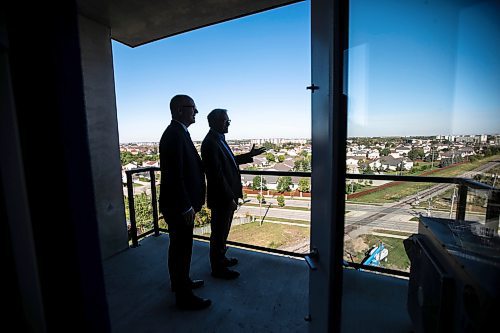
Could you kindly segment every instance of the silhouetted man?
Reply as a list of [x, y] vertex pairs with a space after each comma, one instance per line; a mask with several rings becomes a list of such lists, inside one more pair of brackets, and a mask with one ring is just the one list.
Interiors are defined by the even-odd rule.
[[172, 120], [162, 135], [160, 142], [160, 160], [161, 174], [160, 197], [160, 209], [168, 225], [170, 238], [168, 257], [168, 266], [172, 290], [176, 293], [176, 304], [180, 309], [197, 310], [209, 307], [212, 301], [194, 296], [192, 289], [198, 288], [204, 285], [204, 280], [191, 280], [189, 275], [192, 252], [194, 219], [195, 215], [201, 208], [205, 200], [205, 182], [202, 162], [194, 146], [187, 129], [191, 124], [195, 123], [195, 116], [198, 112], [193, 99], [186, 95], [177, 95], [172, 98], [170, 105]]
[[210, 129], [202, 144], [201, 150], [203, 162], [206, 171], [208, 192], [207, 197], [207, 203], [212, 212], [211, 219], [210, 257], [212, 276], [225, 279], [234, 279], [239, 276], [239, 272], [227, 268], [238, 264], [237, 258], [227, 258], [225, 254], [227, 250], [226, 244], [234, 212], [237, 207], [238, 198], [242, 198], [242, 192], [241, 177], [238, 165], [253, 162], [253, 157], [265, 152], [264, 148], [255, 149], [255, 144], [249, 153], [235, 156], [227, 144], [224, 135], [228, 130], [230, 123], [226, 109], [215, 109], [209, 113], [208, 118]]

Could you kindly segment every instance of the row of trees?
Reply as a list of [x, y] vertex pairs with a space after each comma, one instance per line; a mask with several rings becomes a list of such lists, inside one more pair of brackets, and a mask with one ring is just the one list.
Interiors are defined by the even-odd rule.
[[[299, 156], [301, 156], [301, 159], [295, 161], [295, 166], [305, 170], [294, 170], [297, 171], [310, 171], [311, 158], [311, 154], [304, 150], [299, 153]], [[276, 155], [270, 152], [269, 152], [265, 154], [265, 157], [268, 162], [277, 162], [281, 163], [286, 159], [284, 154]]]
[[268, 162], [277, 162], [281, 163], [285, 160], [285, 156], [283, 155], [278, 155], [276, 156], [272, 153], [266, 153], [265, 156]]
[[[410, 151], [407, 155], [405, 154], [402, 156], [406, 156], [413, 161], [417, 160], [421, 160], [425, 157], [425, 153], [423, 149], [421, 148], [414, 148], [410, 150]], [[391, 152], [390, 148], [385, 148], [379, 149], [379, 152], [380, 156], [388, 156]]]
[[144, 161], [157, 161], [159, 160], [159, 156], [158, 154], [148, 155], [145, 154], [140, 152], [135, 155], [127, 151], [123, 152], [120, 152], [120, 156], [121, 164], [122, 166], [132, 162], [136, 162], [138, 165], [142, 165]]
[[[291, 176], [284, 176], [277, 179], [277, 191], [281, 193], [291, 191], [293, 184]], [[257, 190], [268, 190], [267, 185], [267, 181], [265, 177], [259, 176], [255, 176], [251, 185], [252, 189]], [[307, 193], [310, 192], [311, 187], [309, 178], [300, 178], [298, 184], [298, 191]]]

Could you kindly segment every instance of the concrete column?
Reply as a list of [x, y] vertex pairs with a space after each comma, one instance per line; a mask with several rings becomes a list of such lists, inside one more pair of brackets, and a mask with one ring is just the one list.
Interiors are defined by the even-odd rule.
[[88, 126], [88, 131], [95, 199], [102, 255], [103, 259], [107, 258], [129, 247], [121, 177], [121, 168], [119, 152], [119, 144], [112, 51], [109, 27], [105, 26], [80, 15], [79, 20], [81, 55], [86, 111]]

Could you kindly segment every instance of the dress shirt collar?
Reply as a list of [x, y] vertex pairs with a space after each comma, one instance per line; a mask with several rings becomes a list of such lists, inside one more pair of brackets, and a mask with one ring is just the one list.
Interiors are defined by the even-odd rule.
[[171, 120], [174, 121], [180, 124], [187, 133], [188, 131], [188, 130], [186, 126], [187, 125], [185, 125], [181, 122], [177, 120], [173, 119]]
[[218, 132], [213, 129], [210, 129], [210, 131], [214, 133], [222, 142], [225, 142], [225, 135]]

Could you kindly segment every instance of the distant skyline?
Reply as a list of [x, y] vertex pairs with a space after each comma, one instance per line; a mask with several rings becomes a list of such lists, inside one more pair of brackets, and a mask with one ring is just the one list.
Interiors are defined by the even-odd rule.
[[[468, 0], [427, 2], [415, 1], [404, 2], [363, 0], [351, 2], [350, 39], [348, 74], [349, 118], [348, 137], [491, 134], [500, 133], [500, 26], [497, 14], [500, 9], [498, 1], [473, 2]], [[226, 108], [232, 121], [227, 139], [285, 138], [311, 138], [311, 93], [304, 88], [311, 82], [310, 1], [295, 4], [182, 34], [132, 49], [113, 40], [113, 50], [120, 142], [157, 142], [171, 118], [168, 106], [171, 96], [181, 93], [189, 94], [194, 98], [200, 112], [189, 130], [194, 140], [202, 140], [208, 130], [206, 116], [213, 108]]]

